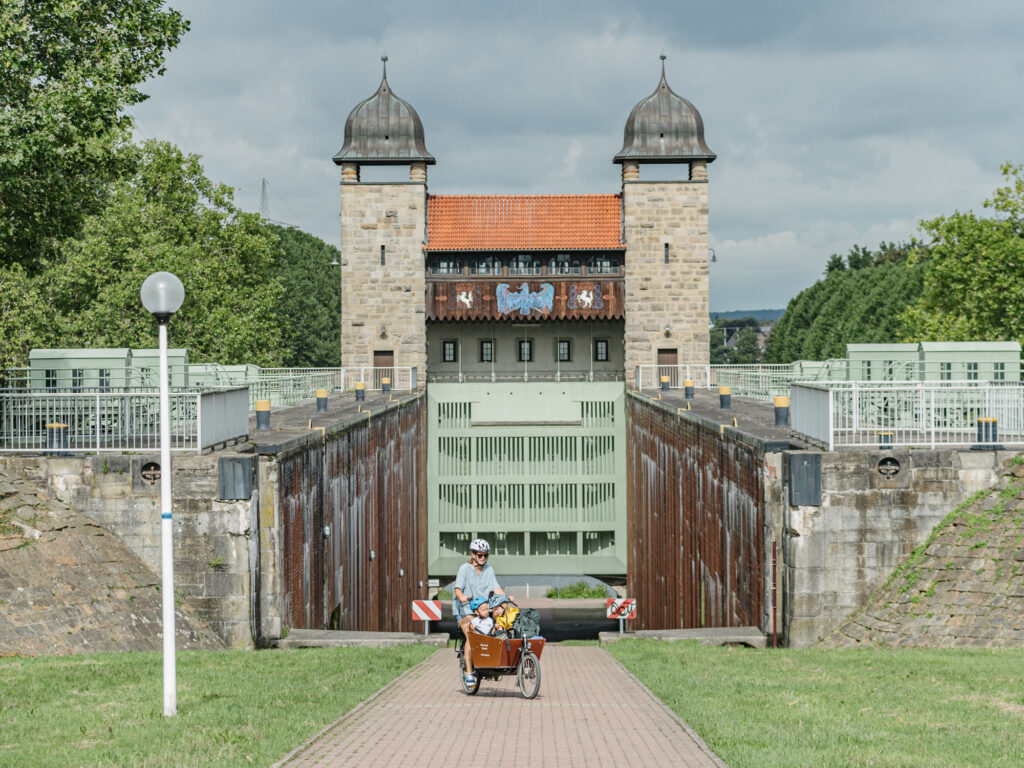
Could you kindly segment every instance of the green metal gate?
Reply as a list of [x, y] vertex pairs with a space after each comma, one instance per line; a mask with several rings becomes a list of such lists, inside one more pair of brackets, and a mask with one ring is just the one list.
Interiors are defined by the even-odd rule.
[[597, 576], [624, 576], [626, 572], [626, 509], [624, 384], [605, 382], [539, 383], [499, 382], [495, 383], [431, 383], [428, 387], [428, 572], [434, 576], [452, 575], [466, 559], [468, 543], [475, 537], [487, 538], [493, 547], [492, 563], [499, 574], [585, 574]]

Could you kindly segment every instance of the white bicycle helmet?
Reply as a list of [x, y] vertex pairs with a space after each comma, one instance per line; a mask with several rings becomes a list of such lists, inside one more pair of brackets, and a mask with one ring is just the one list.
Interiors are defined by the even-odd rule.
[[468, 549], [472, 552], [489, 553], [490, 549], [489, 543], [483, 539], [475, 539], [470, 544]]

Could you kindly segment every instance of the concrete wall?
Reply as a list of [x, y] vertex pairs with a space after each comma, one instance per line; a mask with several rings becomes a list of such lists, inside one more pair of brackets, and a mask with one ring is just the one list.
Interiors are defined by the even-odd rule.
[[[813, 644], [833, 630], [850, 614], [860, 607], [917, 546], [926, 540], [937, 523], [972, 494], [996, 484], [1012, 453], [940, 450], [888, 451], [823, 453], [821, 473], [822, 506], [790, 506], [788, 502], [788, 464], [798, 454], [790, 453], [768, 472], [766, 493], [772, 500], [772, 519], [782, 518], [783, 569], [781, 619], [787, 644], [795, 648]], [[878, 470], [882, 460], [898, 462], [899, 471], [890, 477]]]
[[[623, 184], [624, 232], [627, 245], [625, 281], [626, 299], [625, 350], [625, 368], [628, 382], [634, 377], [635, 366], [657, 364], [658, 348], [676, 349], [679, 364], [705, 364], [709, 361], [708, 308], [708, 181], [650, 182], [625, 180]], [[665, 244], [670, 258], [665, 264]]]
[[[188, 457], [173, 456], [174, 587], [190, 602], [225, 642], [234, 647], [250, 647], [253, 642], [250, 619], [252, 554], [250, 548], [254, 506], [251, 501], [218, 501], [218, 470], [216, 456]], [[151, 463], [159, 465], [159, 455], [113, 455], [42, 459], [52, 495], [121, 538], [158, 576], [161, 568], [160, 510], [159, 482], [152, 483], [142, 475], [142, 468]]]
[[[394, 365], [418, 367], [419, 381], [426, 382], [425, 270], [422, 246], [425, 240], [426, 183], [363, 183], [346, 181], [341, 184], [342, 365], [349, 367], [373, 366], [374, 350], [394, 352]], [[385, 246], [385, 265], [380, 264], [381, 246]], [[379, 331], [382, 325], [388, 330], [383, 334]]]

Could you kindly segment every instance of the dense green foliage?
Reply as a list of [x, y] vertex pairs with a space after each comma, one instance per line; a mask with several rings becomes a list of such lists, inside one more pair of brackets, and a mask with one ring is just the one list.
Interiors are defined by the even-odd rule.
[[882, 243], [876, 251], [855, 245], [846, 257], [834, 255], [829, 259], [824, 278], [800, 293], [791, 300], [784, 315], [775, 325], [764, 355], [764, 363], [788, 363], [799, 359], [820, 360], [845, 356], [847, 343], [880, 343], [901, 341], [905, 336], [902, 313], [920, 296], [928, 268], [927, 249], [914, 242], [904, 244]]
[[341, 296], [339, 267], [331, 264], [341, 257], [338, 249], [314, 236], [296, 229], [267, 225], [277, 234], [279, 241], [275, 251], [277, 274], [283, 288], [277, 312], [282, 328], [284, 356], [283, 365], [290, 367], [340, 367], [340, 308]]
[[910, 340], [988, 341], [1013, 340], [1024, 342], [1024, 181], [1022, 167], [1006, 164], [1001, 168], [1007, 185], [996, 190], [992, 199], [984, 202], [985, 207], [995, 211], [992, 217], [980, 217], [969, 211], [922, 222], [920, 227], [931, 240], [927, 256], [930, 266], [920, 298], [904, 313], [905, 337]]
[[710, 364], [754, 364], [760, 362], [761, 354], [758, 343], [759, 321], [753, 316], [734, 318], [719, 316], [715, 320], [710, 332]]
[[56, 258], [41, 275], [39, 287], [53, 313], [50, 346], [153, 347], [156, 343], [156, 325], [139, 301], [139, 287], [148, 275], [161, 269], [175, 273], [185, 285], [186, 301], [169, 326], [170, 343], [189, 348], [190, 360], [279, 365], [282, 358], [281, 331], [276, 312], [281, 290], [275, 271], [276, 237], [257, 215], [242, 212], [233, 205], [231, 188], [216, 185], [204, 176], [197, 156], [184, 154], [171, 144], [153, 141], [133, 149], [135, 173], [109, 186], [104, 208], [84, 219], [81, 235], [60, 241]]
[[583, 599], [604, 598], [609, 596], [605, 587], [596, 585], [592, 586], [583, 581], [577, 581], [564, 587], [550, 588], [545, 595], [547, 598], [560, 599]]
[[189, 25], [177, 11], [165, 8], [162, 0], [7, 0], [0, 4], [0, 267], [17, 261], [33, 272], [58, 238], [76, 234], [84, 216], [96, 212], [103, 205], [107, 184], [121, 176], [130, 160], [120, 150], [132, 124], [124, 109], [147, 98], [137, 88], [149, 77], [161, 73], [166, 52], [175, 46]]
[[3, 725], [0, 741], [0, 763], [9, 768], [57, 766], [172, 766], [182, 768], [270, 765], [436, 649], [423, 646], [406, 646], [382, 649], [364, 648], [307, 649], [299, 651], [255, 651], [177, 652], [177, 717], [162, 717], [161, 653], [113, 653], [66, 657], [0, 658], [0, 721]]
[[858, 766], [942, 768], [1024, 765], [1020, 744], [1020, 666], [1024, 658], [1021, 650], [863, 648], [854, 650], [819, 649], [766, 651], [704, 646], [691, 641], [631, 640], [612, 644], [608, 650], [694, 728], [725, 763], [736, 768], [791, 766], [818, 768]]

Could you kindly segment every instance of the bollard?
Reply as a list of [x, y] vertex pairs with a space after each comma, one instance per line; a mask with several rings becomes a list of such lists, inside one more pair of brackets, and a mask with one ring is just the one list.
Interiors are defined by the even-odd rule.
[[684, 393], [685, 399], [690, 400], [694, 399], [694, 381], [689, 379], [688, 379], [684, 381]]
[[355, 382], [355, 399], [358, 401], [365, 401], [365, 382]]
[[328, 389], [316, 389], [316, 408], [317, 412], [324, 413], [328, 411]]
[[977, 441], [978, 445], [972, 447], [972, 450], [1002, 450], [1004, 447], [998, 444], [998, 421], [996, 417], [979, 417], [977, 420]]
[[257, 400], [255, 404], [257, 426], [257, 430], [270, 430], [270, 413], [271, 405], [270, 400]]
[[660, 386], [662, 391], [668, 391], [669, 389], [670, 377], [666, 375], [660, 376]]
[[46, 425], [46, 447], [48, 451], [60, 455], [69, 448], [68, 433], [68, 425], [60, 423], [52, 423]]
[[776, 396], [774, 399], [774, 410], [775, 426], [787, 426], [789, 420], [790, 398], [787, 396]]
[[720, 408], [722, 409], [731, 409], [731, 386], [719, 386]]
[[892, 449], [894, 433], [890, 431], [877, 432], [879, 443], [879, 449]]
[[383, 377], [381, 380], [382, 388], [382, 392], [386, 394], [391, 391], [391, 379], [387, 377]]

